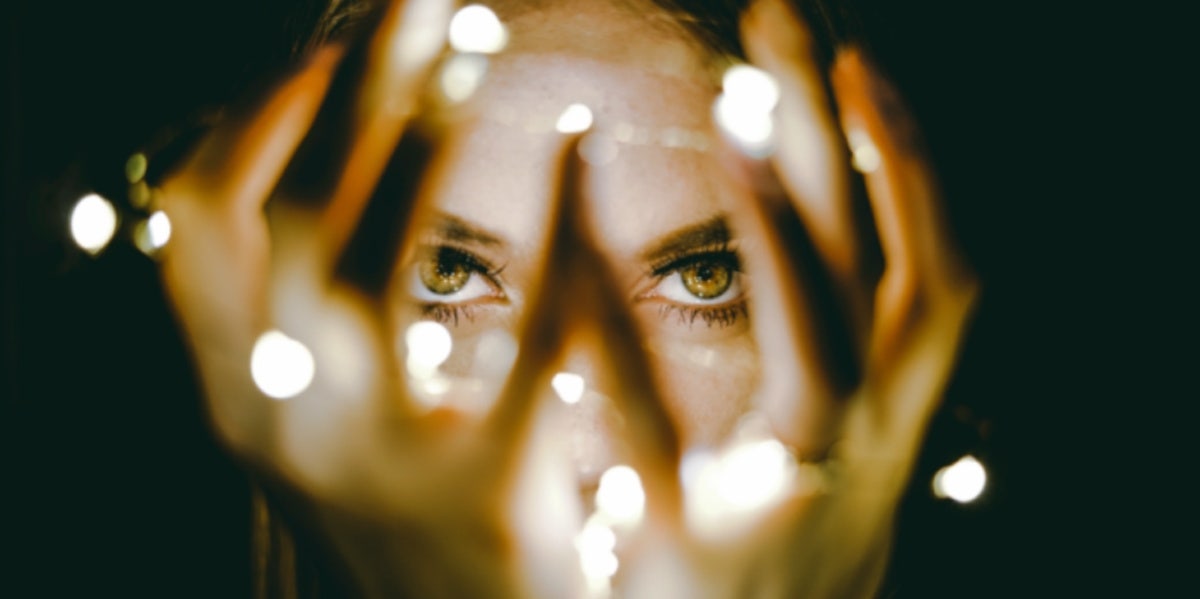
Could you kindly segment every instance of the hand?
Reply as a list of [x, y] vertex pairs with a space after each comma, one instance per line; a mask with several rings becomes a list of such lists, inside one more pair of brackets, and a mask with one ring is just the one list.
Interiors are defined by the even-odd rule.
[[[769, 161], [733, 157], [747, 187], [729, 208], [752, 283], [751, 310], [764, 362], [759, 404], [770, 430], [757, 432], [752, 439], [779, 438], [800, 460], [824, 463], [823, 468], [803, 467], [785, 490], [751, 514], [695, 514], [700, 486], [685, 484], [688, 519], [678, 526], [659, 529], [629, 561], [630, 596], [729, 597], [874, 597], [887, 566], [895, 513], [929, 422], [953, 367], [979, 287], [972, 272], [961, 260], [944, 217], [936, 182], [921, 151], [916, 131], [895, 91], [874, 72], [859, 50], [847, 47], [836, 58], [831, 77], [840, 123], [826, 100], [824, 79], [805, 24], [780, 0], [755, 3], [743, 19], [744, 45], [752, 62], [772, 75], [782, 90], [775, 116], [777, 146]], [[870, 238], [854, 221], [851, 163], [863, 172], [884, 265], [881, 277], [871, 275], [868, 257]], [[746, 441], [733, 440], [728, 452]]]
[[[161, 206], [174, 224], [174, 235], [162, 258], [164, 285], [195, 356], [214, 430], [234, 454], [249, 465], [278, 497], [283, 497], [328, 540], [367, 596], [568, 596], [580, 582], [569, 539], [578, 524], [552, 519], [556, 468], [553, 438], [529, 433], [538, 408], [532, 390], [556, 349], [554, 321], [530, 322], [522, 335], [542, 341], [522, 351], [494, 408], [477, 418], [421, 409], [403, 382], [403, 351], [396, 348], [397, 327], [378, 306], [379, 298], [346, 281], [337, 269], [375, 187], [417, 107], [430, 68], [442, 50], [443, 38], [453, 5], [445, 0], [393, 2], [362, 46], [323, 48], [257, 105], [229, 119], [201, 142], [190, 159], [160, 187]], [[311, 350], [316, 375], [302, 392], [283, 401], [266, 397], [251, 375], [257, 340], [274, 328]], [[296, 174], [331, 185], [308, 185], [288, 195], [289, 177]], [[542, 527], [531, 531], [523, 514], [538, 514]], [[402, 223], [415, 203], [403, 197]]]

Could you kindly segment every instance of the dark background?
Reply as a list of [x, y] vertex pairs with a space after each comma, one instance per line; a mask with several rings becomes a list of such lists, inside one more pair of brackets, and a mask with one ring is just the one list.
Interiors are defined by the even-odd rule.
[[[1133, 139], [1139, 127], [1114, 108], [1121, 93], [1142, 84], [1143, 63], [1128, 52], [1137, 20], [1117, 25], [1108, 48], [1112, 14], [1020, 3], [862, 2], [876, 58], [896, 79], [924, 129], [961, 242], [984, 281], [984, 298], [958, 373], [935, 424], [904, 507], [892, 578], [899, 597], [1072, 596], [1094, 590], [1147, 593], [1165, 587], [1172, 560], [1160, 558], [1144, 532], [1179, 483], [1157, 479], [1149, 444], [1168, 436], [1164, 422], [1143, 422], [1141, 406], [1166, 404], [1180, 391], [1161, 383], [1178, 359], [1158, 358], [1165, 339], [1185, 337], [1161, 316], [1170, 306], [1153, 265], [1138, 260], [1130, 248], [1152, 246], [1155, 254], [1182, 253], [1174, 236], [1116, 208], [1124, 201], [1154, 202], [1156, 178], [1128, 188], [1118, 172], [1135, 164], [1114, 159], [1122, 151], [1150, 152], [1157, 146]], [[3, 38], [3, 381], [5, 550], [0, 595], [13, 597], [97, 595], [238, 597], [250, 595], [247, 480], [213, 443], [206, 432], [189, 366], [158, 286], [153, 264], [120, 238], [94, 260], [73, 247], [67, 232], [67, 214], [81, 193], [119, 183], [124, 159], [168, 123], [180, 122], [195, 108], [236, 98], [288, 53], [289, 32], [308, 4], [278, 0], [171, 3], [136, 0], [73, 2], [20, 2], [6, 11]], [[990, 486], [980, 500], [965, 507], [931, 498], [928, 482], [934, 471], [969, 451], [989, 466]], [[1134, 498], [1167, 495], [1151, 509]]]

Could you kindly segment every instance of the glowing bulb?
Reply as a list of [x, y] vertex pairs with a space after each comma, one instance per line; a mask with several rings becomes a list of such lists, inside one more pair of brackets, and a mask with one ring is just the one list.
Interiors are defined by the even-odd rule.
[[618, 570], [619, 563], [614, 551], [616, 544], [616, 536], [613, 530], [605, 524], [600, 514], [594, 513], [586, 522], [580, 533], [575, 537], [574, 544], [579, 554], [581, 568], [593, 597], [608, 596], [609, 580]]
[[982, 464], [974, 456], [967, 455], [950, 465], [942, 468], [936, 474], [933, 481], [933, 491], [939, 497], [947, 497], [960, 503], [967, 503], [976, 499], [982, 492], [986, 485], [987, 474]]
[[645, 504], [645, 495], [638, 473], [628, 466], [618, 465], [608, 469], [601, 476], [595, 499], [597, 511], [605, 515], [615, 524], [626, 525], [638, 524], [643, 516]]
[[498, 52], [503, 49], [507, 42], [508, 36], [506, 29], [492, 10], [482, 5], [474, 4], [462, 8], [452, 18], [449, 28], [449, 40], [451, 47], [460, 52], [469, 52], [490, 54]]
[[312, 354], [305, 345], [274, 329], [263, 334], [254, 345], [251, 357], [251, 372], [254, 382], [265, 395], [277, 399], [287, 399], [295, 396], [304, 391], [312, 382], [315, 372], [315, 366]]
[[457, 54], [448, 59], [441, 71], [440, 82], [443, 94], [452, 102], [458, 103], [466, 100], [477, 90], [487, 70], [488, 60], [484, 55], [473, 54]]
[[720, 452], [705, 450], [688, 451], [680, 465], [680, 479], [684, 486], [686, 513], [689, 525], [696, 532], [714, 538], [724, 533], [732, 532], [753, 521], [767, 507], [779, 501], [794, 487], [797, 477], [797, 466], [794, 459], [780, 442], [772, 438], [741, 442]]
[[172, 229], [170, 221], [166, 214], [160, 210], [152, 214], [149, 218], [147, 222], [150, 243], [156, 248], [161, 248], [169, 241]]
[[583, 396], [585, 389], [585, 383], [583, 378], [579, 375], [566, 372], [559, 372], [552, 377], [551, 385], [559, 397], [564, 403], [571, 404], [575, 404], [579, 402]]
[[73, 239], [80, 248], [92, 254], [98, 253], [110, 242], [116, 230], [117, 224], [117, 214], [113, 206], [109, 201], [97, 194], [92, 193], [85, 196], [78, 201], [73, 209], [70, 219], [70, 228]]
[[880, 152], [869, 136], [860, 130], [853, 130], [847, 135], [852, 154], [852, 166], [857, 170], [863, 173], [872, 173], [880, 167], [882, 160]]
[[769, 155], [773, 147], [774, 125], [770, 111], [752, 110], [738, 103], [737, 98], [723, 94], [718, 97], [714, 106], [715, 119], [718, 125], [741, 147], [742, 151], [753, 157], [761, 158]]
[[142, 152], [138, 152], [130, 156], [125, 165], [125, 172], [127, 180], [131, 185], [140, 182], [146, 174], [148, 163], [146, 156]]
[[440, 324], [432, 321], [420, 321], [410, 326], [405, 333], [405, 341], [408, 351], [407, 366], [411, 375], [421, 378], [427, 378], [436, 374], [437, 369], [450, 355], [452, 348], [452, 339], [448, 330]]
[[577, 133], [584, 131], [591, 127], [593, 120], [593, 116], [591, 110], [585, 105], [578, 103], [573, 103], [566, 107], [559, 117], [555, 127], [558, 132], [566, 134]]
[[788, 480], [790, 456], [781, 443], [774, 439], [749, 443], [735, 448], [722, 458], [718, 492], [731, 509], [742, 511], [756, 509], [768, 504], [782, 493]]
[[737, 104], [745, 109], [760, 112], [770, 112], [778, 103], [780, 96], [779, 88], [772, 76], [760, 69], [747, 65], [735, 65], [726, 71], [723, 76], [722, 84], [724, 95], [728, 96]]

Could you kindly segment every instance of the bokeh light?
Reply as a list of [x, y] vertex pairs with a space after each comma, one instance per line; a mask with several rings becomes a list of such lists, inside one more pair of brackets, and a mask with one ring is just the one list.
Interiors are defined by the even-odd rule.
[[452, 55], [442, 67], [439, 80], [442, 92], [449, 101], [456, 103], [463, 102], [471, 96], [479, 87], [487, 71], [488, 65], [488, 57], [475, 53]]
[[976, 500], [982, 493], [987, 483], [987, 474], [981, 462], [970, 454], [961, 458], [954, 463], [940, 469], [935, 475], [933, 481], [933, 491], [937, 497], [949, 498], [960, 503], [966, 503]]
[[559, 397], [564, 403], [571, 404], [575, 404], [579, 402], [583, 396], [585, 389], [585, 382], [582, 376], [567, 372], [560, 372], [555, 374], [551, 381], [551, 385]]
[[686, 512], [689, 525], [694, 531], [706, 536], [714, 536], [735, 530], [786, 496], [795, 486], [797, 475], [797, 464], [785, 446], [773, 437], [740, 441], [721, 451], [698, 449], [687, 452], [680, 464], [680, 477], [684, 487]]
[[170, 238], [172, 229], [170, 221], [165, 212], [160, 210], [153, 213], [147, 221], [147, 228], [151, 245], [156, 248], [161, 248], [166, 245]]
[[555, 127], [558, 132], [566, 134], [585, 132], [593, 124], [593, 115], [591, 110], [585, 105], [578, 103], [572, 103], [564, 109], [557, 121]]
[[146, 174], [148, 166], [148, 161], [146, 155], [140, 152], [137, 152], [130, 156], [125, 165], [125, 173], [127, 181], [131, 184], [139, 183]]
[[877, 146], [873, 143], [869, 136], [860, 130], [852, 130], [847, 136], [852, 154], [852, 166], [860, 172], [868, 174], [875, 171], [881, 166], [882, 158]]
[[462, 8], [452, 18], [449, 27], [449, 42], [452, 48], [458, 52], [491, 54], [501, 51], [508, 42], [507, 30], [492, 10], [480, 4], [473, 4]]
[[778, 103], [780, 96], [780, 90], [773, 78], [763, 70], [744, 64], [738, 64], [725, 71], [722, 80], [722, 86], [724, 94], [738, 104], [749, 110], [760, 112], [770, 112]]
[[595, 498], [596, 509], [613, 523], [620, 526], [630, 526], [638, 524], [643, 517], [645, 505], [645, 493], [639, 476], [630, 466], [618, 465], [610, 468], [601, 475]]
[[448, 330], [441, 324], [430, 321], [420, 321], [408, 327], [405, 333], [404, 338], [408, 353], [407, 358], [407, 365], [409, 373], [413, 376], [419, 378], [429, 378], [435, 375], [439, 366], [449, 357], [452, 350], [452, 339]]
[[91, 193], [86, 195], [77, 202], [72, 211], [70, 219], [70, 230], [74, 241], [82, 249], [92, 254], [96, 254], [105, 248], [112, 239], [117, 227], [118, 220], [116, 211], [110, 201], [97, 194]]
[[288, 399], [301, 393], [311, 384], [315, 373], [315, 364], [311, 352], [301, 343], [277, 330], [265, 332], [255, 343], [251, 357], [251, 372], [253, 380], [262, 393], [276, 399]]
[[617, 559], [613, 551], [616, 544], [616, 536], [612, 529], [600, 521], [594, 514], [586, 523], [575, 539], [575, 546], [580, 555], [581, 563], [585, 576], [589, 579], [606, 579], [614, 575], [618, 567]]
[[772, 111], [779, 100], [779, 88], [771, 76], [763, 71], [746, 65], [737, 65], [727, 70], [723, 78], [723, 91], [718, 97], [714, 105], [714, 116], [717, 123], [733, 141], [737, 143], [743, 152], [753, 157], [766, 157], [773, 149], [774, 125]]

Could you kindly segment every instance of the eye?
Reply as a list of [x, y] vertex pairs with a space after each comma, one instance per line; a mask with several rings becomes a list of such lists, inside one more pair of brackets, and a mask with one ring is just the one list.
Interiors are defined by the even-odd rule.
[[482, 298], [503, 298], [504, 293], [495, 279], [497, 271], [475, 256], [457, 249], [443, 246], [424, 251], [413, 272], [409, 287], [410, 294], [419, 301], [431, 303], [463, 303]]
[[688, 305], [715, 305], [727, 303], [740, 297], [743, 293], [741, 275], [736, 256], [731, 253], [701, 254], [686, 258], [658, 271], [665, 272], [658, 284], [645, 295], [657, 297], [679, 304]]

